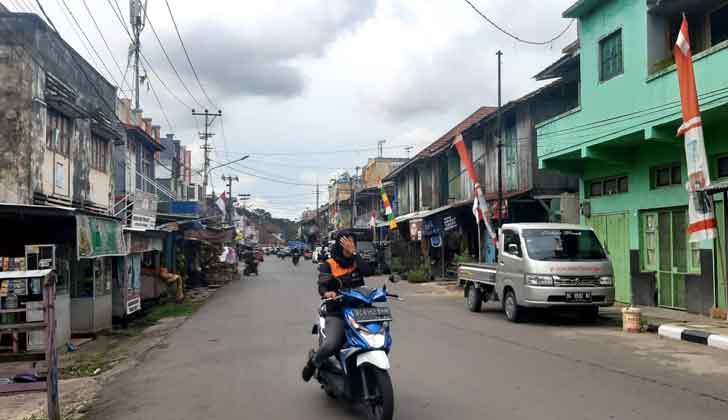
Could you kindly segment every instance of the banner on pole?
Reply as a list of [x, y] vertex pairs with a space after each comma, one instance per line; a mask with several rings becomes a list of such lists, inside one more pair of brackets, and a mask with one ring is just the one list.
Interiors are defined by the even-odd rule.
[[683, 15], [683, 21], [673, 51], [675, 57], [681, 100], [683, 119], [683, 124], [678, 128], [677, 136], [684, 136], [688, 178], [687, 188], [689, 197], [689, 223], [687, 231], [690, 242], [696, 242], [715, 238], [717, 225], [714, 213], [712, 198], [701, 190], [711, 184], [704, 142], [704, 137], [695, 78], [687, 19]]
[[482, 188], [478, 180], [477, 175], [470, 156], [469, 155], [461, 134], [458, 134], [453, 143], [457, 150], [458, 154], [470, 177], [474, 187], [475, 198], [478, 202], [478, 206], [480, 210], [488, 235], [496, 241], [497, 241], [496, 236], [490, 222], [491, 215], [486, 202]]

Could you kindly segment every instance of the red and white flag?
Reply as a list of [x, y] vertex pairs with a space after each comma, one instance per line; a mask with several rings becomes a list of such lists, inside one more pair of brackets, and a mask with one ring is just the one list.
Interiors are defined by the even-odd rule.
[[484, 222], [488, 235], [496, 241], [497, 241], [495, 233], [489, 221], [489, 211], [485, 199], [482, 187], [480, 184], [470, 156], [468, 152], [462, 136], [460, 133], [456, 137], [453, 143], [457, 151], [459, 156], [469, 175], [473, 184], [475, 199], [480, 210], [480, 216]]
[[689, 219], [688, 234], [690, 242], [696, 242], [715, 238], [717, 225], [713, 209], [713, 199], [700, 191], [711, 184], [704, 142], [704, 137], [695, 78], [687, 19], [683, 15], [683, 21], [673, 51], [676, 63], [682, 107], [683, 123], [678, 130], [677, 136], [684, 136], [688, 178], [687, 188], [689, 197]]
[[227, 196], [226, 192], [223, 192], [218, 198], [215, 203], [220, 210], [223, 214], [223, 217], [225, 217], [227, 212], [226, 211], [226, 205]]
[[475, 197], [473, 202], [473, 206], [472, 211], [475, 218], [476, 219], [476, 223], [479, 224], [481, 220], [483, 220], [482, 214], [480, 209], [479, 206], [479, 202], [477, 197]]

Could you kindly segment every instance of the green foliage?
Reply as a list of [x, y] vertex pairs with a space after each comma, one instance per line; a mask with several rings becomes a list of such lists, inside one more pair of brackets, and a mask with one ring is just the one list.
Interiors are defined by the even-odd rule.
[[186, 300], [180, 303], [170, 302], [153, 307], [144, 317], [144, 321], [148, 323], [157, 323], [160, 319], [170, 317], [178, 317], [189, 316], [195, 313], [203, 303], [198, 301], [193, 302]]
[[474, 262], [473, 258], [467, 253], [463, 253], [465, 254], [455, 254], [453, 259], [453, 263], [455, 264], [468, 263]]
[[403, 265], [400, 257], [392, 257], [390, 267], [391, 272], [396, 273], [401, 273], [405, 271], [405, 267]]
[[421, 283], [431, 281], [432, 275], [430, 264], [424, 263], [417, 268], [408, 272], [407, 280], [412, 283]]

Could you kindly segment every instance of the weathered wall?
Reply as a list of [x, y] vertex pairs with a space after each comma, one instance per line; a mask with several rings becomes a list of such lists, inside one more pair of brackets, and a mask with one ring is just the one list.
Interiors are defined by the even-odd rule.
[[42, 180], [41, 165], [45, 146], [44, 135], [41, 137], [39, 126], [45, 127], [45, 108], [41, 100], [33, 100], [34, 92], [42, 91], [44, 80], [30, 56], [22, 48], [9, 45], [0, 45], [0, 202], [20, 203], [27, 204], [32, 202], [33, 192]]
[[[91, 114], [99, 110], [112, 120], [114, 110], [109, 108], [115, 103], [115, 88], [90, 66], [67, 44], [48, 28], [44, 22], [34, 15], [2, 14], [0, 18], [0, 202], [32, 204], [36, 191], [72, 205], [94, 204], [105, 207], [109, 204], [108, 192], [112, 189], [113, 179], [107, 174], [99, 173], [94, 182], [96, 190], [91, 192], [91, 180], [89, 151]], [[69, 154], [67, 158], [46, 149], [47, 105], [46, 91], [47, 73], [51, 73], [70, 89], [69, 100], [86, 112], [87, 116], [73, 120]], [[85, 71], [79, 71], [79, 63]]]

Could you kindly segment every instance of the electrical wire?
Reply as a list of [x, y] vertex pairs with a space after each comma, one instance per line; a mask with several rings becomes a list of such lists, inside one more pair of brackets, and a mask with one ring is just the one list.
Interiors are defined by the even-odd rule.
[[478, 9], [470, 0], [464, 0], [474, 11], [499, 31], [517, 41], [525, 44], [538, 46], [549, 45], [566, 34], [576, 21], [573, 18], [563, 30], [553, 37], [545, 41], [538, 41], [526, 40], [510, 32], [503, 28]]
[[182, 78], [179, 73], [167, 52], [157, 32], [147, 14], [145, 14], [145, 18], [151, 29], [166, 59], [177, 78], [182, 85], [182, 86], [196, 104], [204, 108], [204, 106], [192, 93]]
[[201, 82], [197, 72], [191, 60], [186, 47], [181, 36], [180, 32], [170, 5], [168, 1], [169, 0], [165, 0], [166, 5], [168, 10], [178, 38], [182, 47], [188, 63], [201, 90], [207, 100], [214, 108], [218, 108], [212, 100], [205, 89]]
[[108, 52], [115, 64], [119, 72], [122, 76], [122, 83], [118, 88], [123, 92], [124, 90], [124, 85], [126, 78], [126, 72], [121, 70], [121, 66], [115, 57], [108, 43], [92, 13], [86, 1], [87, 0], [81, 0], [97, 31], [101, 37], [102, 40]]
[[60, 0], [63, 6], [76, 24], [91, 48], [91, 49], [97, 57], [113, 82], [119, 87], [119, 82], [114, 78], [113, 74], [107, 65], [93, 45], [85, 32], [77, 19], [67, 4], [65, 0]]
[[[191, 109], [193, 108], [175, 94], [170, 88], [158, 74], [151, 64], [147, 59], [145, 55], [140, 51], [140, 56], [146, 65], [146, 66], [159, 81], [165, 89], [169, 95], [186, 108]], [[127, 34], [131, 42], [135, 42], [122, 17], [117, 10], [113, 5], [110, 0], [107, 0], [112, 7], [111, 7], [117, 19]]]
[[[283, 180], [250, 172], [245, 168], [241, 168], [239, 165], [235, 164], [228, 165], [234, 172], [246, 175], [263, 180], [267, 181], [286, 185], [299, 186], [315, 187], [317, 184], [304, 183], [300, 182], [292, 182], [287, 180]], [[212, 160], [214, 163], [219, 163], [213, 160]]]
[[156, 92], [152, 83], [149, 83], [148, 85], [160, 109], [165, 120], [169, 126], [170, 130], [175, 133], [175, 130], [173, 125], [169, 119], [165, 109], [164, 108]]
[[[101, 67], [97, 61], [75, 25], [73, 23], [67, 14], [64, 13], [62, 14], [68, 25], [73, 31], [78, 39], [80, 44], [86, 52], [86, 59], [90, 62], [93, 67], [97, 68]], [[59, 8], [64, 9], [59, 0], [55, 0], [58, 4]]]

